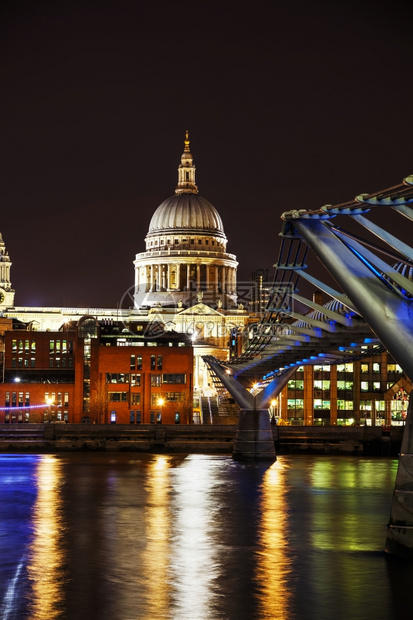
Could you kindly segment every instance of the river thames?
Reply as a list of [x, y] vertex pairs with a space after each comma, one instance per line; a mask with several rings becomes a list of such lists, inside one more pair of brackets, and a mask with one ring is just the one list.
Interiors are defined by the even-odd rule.
[[247, 464], [234, 461], [229, 456], [78, 453], [50, 455], [0, 454], [0, 615], [3, 620], [103, 619], [120, 620], [296, 620], [374, 620], [410, 619], [412, 615], [413, 564], [385, 556], [383, 552], [397, 461], [384, 458], [309, 456], [280, 456], [275, 464]]

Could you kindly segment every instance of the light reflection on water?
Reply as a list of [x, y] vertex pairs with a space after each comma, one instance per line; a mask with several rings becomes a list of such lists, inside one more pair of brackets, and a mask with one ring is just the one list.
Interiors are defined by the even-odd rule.
[[258, 528], [259, 533], [256, 566], [256, 579], [259, 595], [259, 618], [286, 620], [293, 618], [291, 607], [291, 592], [288, 583], [292, 568], [292, 559], [289, 553], [288, 544], [288, 509], [285, 498], [286, 489], [285, 478], [287, 465], [281, 461], [272, 465], [264, 474], [262, 487], [261, 512]]
[[69, 454], [52, 456], [0, 456], [0, 617], [4, 620], [45, 619], [178, 620], [268, 620], [325, 619], [396, 620], [410, 617], [409, 588], [401, 586], [413, 580], [413, 565], [386, 560], [382, 551], [397, 461], [379, 459], [285, 456], [272, 465], [239, 463], [226, 456], [183, 455]]
[[27, 577], [31, 587], [31, 593], [29, 603], [30, 617], [36, 620], [52, 620], [59, 617], [61, 603], [64, 599], [64, 561], [62, 543], [65, 528], [62, 513], [62, 502], [59, 490], [60, 480], [60, 463], [54, 456], [44, 456], [38, 463], [36, 473], [37, 498], [33, 510], [31, 520], [33, 531], [32, 539], [28, 549]]

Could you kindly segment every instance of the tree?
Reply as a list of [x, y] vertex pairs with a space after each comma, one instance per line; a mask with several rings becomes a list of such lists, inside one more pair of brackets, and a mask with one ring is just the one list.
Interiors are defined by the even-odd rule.
[[108, 399], [106, 384], [104, 380], [101, 378], [95, 382], [93, 386], [90, 401], [90, 415], [92, 422], [101, 423], [106, 423], [107, 419]]

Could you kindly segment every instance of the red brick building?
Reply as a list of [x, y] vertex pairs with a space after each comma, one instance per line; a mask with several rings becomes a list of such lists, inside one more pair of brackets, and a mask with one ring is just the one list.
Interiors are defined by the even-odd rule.
[[174, 332], [158, 332], [151, 326], [152, 332], [148, 334], [148, 324], [136, 324], [130, 329], [113, 324], [100, 324], [92, 317], [84, 317], [75, 325], [66, 325], [58, 332], [37, 332], [18, 329], [5, 333], [5, 361], [3, 371], [3, 381], [0, 385], [0, 422], [49, 421], [108, 423], [192, 423], [193, 361], [193, 350], [190, 338]]

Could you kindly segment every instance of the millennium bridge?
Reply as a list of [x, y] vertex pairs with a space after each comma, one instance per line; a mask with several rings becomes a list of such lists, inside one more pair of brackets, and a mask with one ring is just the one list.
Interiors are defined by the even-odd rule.
[[[352, 201], [337, 205], [326, 205], [317, 210], [291, 210], [282, 214], [281, 240], [274, 280], [267, 307], [245, 349], [238, 359], [225, 364], [211, 357], [204, 358], [217, 386], [226, 389], [240, 406], [239, 424], [234, 444], [233, 458], [276, 459], [268, 411], [269, 403], [283, 388], [299, 366], [311, 364], [334, 364], [357, 359], [386, 349], [412, 381], [413, 374], [413, 249], [394, 234], [394, 230], [409, 231], [413, 217], [413, 175], [404, 179], [401, 184], [376, 193], [359, 195]], [[386, 552], [413, 559], [413, 399], [410, 399], [399, 461], [386, 544]], [[299, 286], [316, 288], [330, 300], [324, 304], [308, 295], [300, 294]], [[321, 278], [314, 272], [321, 267], [323, 271]]]

